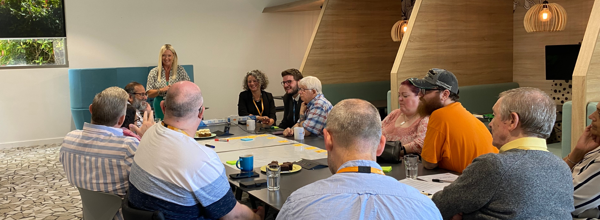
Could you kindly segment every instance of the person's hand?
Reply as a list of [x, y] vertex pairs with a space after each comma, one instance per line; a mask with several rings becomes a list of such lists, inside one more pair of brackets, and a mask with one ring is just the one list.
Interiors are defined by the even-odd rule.
[[307, 108], [307, 104], [308, 103], [304, 102], [301, 104], [300, 113], [301, 115], [305, 114], [305, 112]]
[[143, 135], [146, 131], [148, 129], [155, 124], [154, 119], [153, 111], [152, 110], [144, 112], [142, 127], [138, 127], [134, 124], [130, 124], [129, 127], [129, 129], [133, 131], [141, 137], [143, 137]]
[[257, 119], [261, 121], [262, 124], [268, 124], [266, 125], [270, 124], [271, 119], [270, 118], [266, 116], [263, 116], [259, 118], [258, 116]]
[[255, 214], [259, 216], [261, 220], [265, 218], [265, 211], [264, 207], [260, 206], [255, 210], [252, 210], [256, 213]]
[[463, 213], [459, 213], [455, 215], [454, 215], [451, 220], [462, 220], [462, 217]]
[[600, 146], [600, 137], [596, 136], [591, 133], [591, 126], [593, 125], [590, 125], [585, 128], [584, 133], [580, 137], [577, 143], [575, 148], [585, 154], [594, 149]]
[[283, 131], [283, 135], [286, 136], [292, 136], [294, 133], [293, 129], [289, 128], [287, 128]]
[[159, 89], [159, 92], [167, 92], [167, 91], [170, 87], [171, 86], [166, 86], [164, 87]]
[[146, 108], [144, 112], [148, 112], [152, 110], [152, 109], [149, 103], [146, 102], [147, 106], [146, 104]]

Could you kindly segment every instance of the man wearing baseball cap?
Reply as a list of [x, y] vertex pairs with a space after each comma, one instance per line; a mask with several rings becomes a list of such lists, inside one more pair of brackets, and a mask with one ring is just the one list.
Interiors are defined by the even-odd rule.
[[476, 118], [462, 106], [459, 100], [459, 91], [458, 82], [454, 74], [446, 70], [434, 68], [430, 70], [423, 79], [414, 78], [408, 79], [412, 84], [420, 89], [420, 103], [418, 109], [419, 113], [424, 116], [430, 116], [426, 134], [421, 155], [424, 167], [428, 169], [432, 169], [438, 167], [460, 173], [471, 163], [473, 159], [481, 155], [489, 153], [498, 153], [498, 149], [493, 147], [491, 134], [485, 125]]

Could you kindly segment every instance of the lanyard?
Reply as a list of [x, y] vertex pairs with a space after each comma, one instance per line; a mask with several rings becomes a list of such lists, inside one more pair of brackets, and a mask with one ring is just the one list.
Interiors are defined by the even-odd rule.
[[260, 100], [261, 104], [261, 108], [262, 110], [263, 111], [259, 110], [258, 105], [257, 107], [255, 100], [254, 102], [254, 98], [252, 101], [254, 104], [259, 114], [259, 116], [263, 116], [262, 115], [264, 111], [264, 106], [262, 96], [261, 98], [261, 102]]
[[385, 175], [382, 170], [375, 168], [367, 166], [358, 166], [354, 167], [347, 167], [339, 170], [337, 173], [355, 172], [362, 173], [374, 173], [386, 176]]
[[193, 137], [189, 135], [184, 131], [182, 130], [166, 124], [166, 123], [163, 122], [165, 121], [161, 122], [163, 126], [175, 131], [185, 134], [186, 136]]

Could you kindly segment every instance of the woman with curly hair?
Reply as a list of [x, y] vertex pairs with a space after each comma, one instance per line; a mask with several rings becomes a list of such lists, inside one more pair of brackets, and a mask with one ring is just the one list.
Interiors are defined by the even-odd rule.
[[254, 115], [262, 123], [270, 126], [274, 124], [276, 120], [276, 111], [273, 97], [271, 93], [263, 91], [267, 88], [269, 81], [266, 75], [262, 72], [258, 70], [252, 70], [247, 73], [243, 81], [243, 87], [244, 91], [239, 94], [238, 109], [238, 115], [243, 116]]

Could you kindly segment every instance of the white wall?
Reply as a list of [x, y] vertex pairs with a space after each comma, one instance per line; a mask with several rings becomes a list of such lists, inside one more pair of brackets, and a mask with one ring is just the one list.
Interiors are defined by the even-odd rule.
[[[166, 43], [172, 44], [178, 53], [180, 64], [194, 64], [195, 82], [203, 91], [206, 106], [211, 107], [206, 112], [206, 118], [218, 118], [237, 113], [237, 99], [244, 74], [251, 69], [260, 69], [267, 73], [271, 82], [267, 90], [275, 95], [283, 95], [280, 72], [288, 68], [299, 68], [318, 17], [319, 11], [266, 14], [261, 13], [264, 7], [284, 3], [292, 0], [220, 0], [206, 1], [186, 0], [174, 1], [140, 0], [114, 1], [79, 0], [65, 2], [67, 25], [67, 40], [69, 68], [127, 67], [157, 65], [159, 48]], [[24, 146], [39, 143], [60, 142], [63, 136], [74, 128], [70, 112], [68, 81], [68, 68], [45, 68], [37, 69], [0, 70], [0, 76], [4, 82], [0, 94], [0, 147]]]

